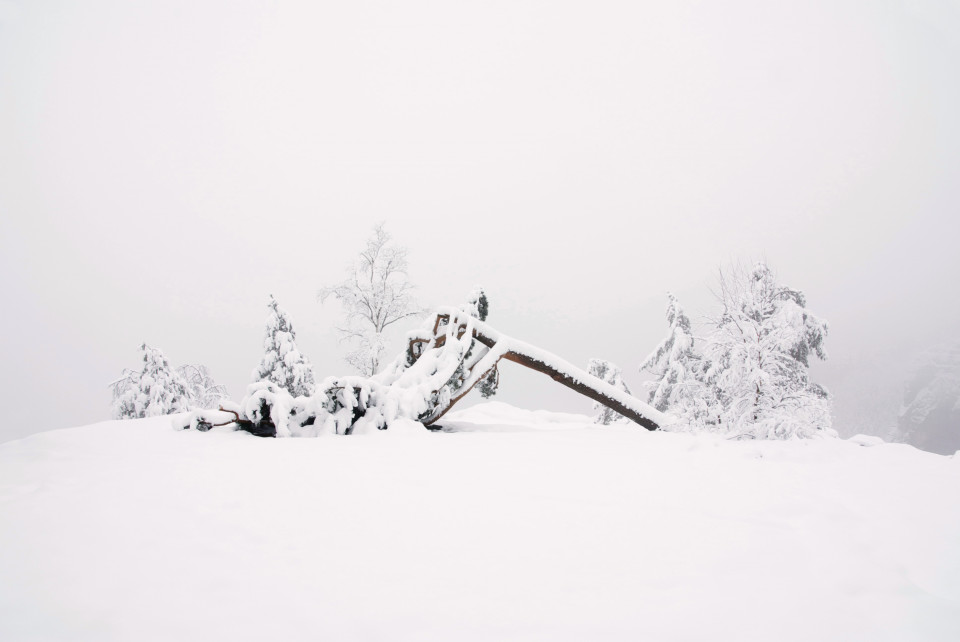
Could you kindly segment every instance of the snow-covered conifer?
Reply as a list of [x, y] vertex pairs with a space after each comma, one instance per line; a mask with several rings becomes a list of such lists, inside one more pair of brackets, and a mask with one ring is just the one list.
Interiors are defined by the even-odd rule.
[[800, 291], [778, 284], [771, 269], [762, 261], [749, 270], [737, 268], [726, 274], [721, 273], [720, 294], [724, 312], [714, 320], [715, 330], [707, 347], [711, 363], [707, 373], [709, 380], [715, 384], [722, 407], [721, 422], [739, 435], [760, 438], [806, 437], [830, 432], [829, 395], [822, 387], [809, 381], [808, 372], [810, 354], [825, 360], [824, 342], [828, 328], [827, 324], [807, 310], [805, 297]]
[[476, 286], [470, 294], [467, 302], [462, 308], [472, 316], [482, 321], [486, 321], [488, 316], [489, 308], [488, 300], [484, 290], [481, 286]]
[[[474, 286], [473, 290], [469, 295], [467, 303], [460, 307], [472, 316], [482, 321], [486, 321], [489, 313], [489, 304], [488, 299], [482, 286]], [[483, 398], [488, 399], [496, 394], [499, 384], [499, 374], [498, 369], [495, 365], [475, 386]]]
[[190, 400], [187, 383], [180, 374], [173, 370], [161, 351], [144, 343], [140, 347], [143, 357], [143, 368], [139, 371], [125, 370], [123, 376], [111, 384], [113, 391], [113, 413], [115, 418], [120, 419], [151, 417], [186, 411], [190, 409]]
[[264, 345], [265, 352], [260, 364], [253, 373], [253, 382], [271, 381], [288, 392], [292, 396], [308, 396], [313, 394], [315, 388], [314, 377], [310, 363], [298, 350], [295, 341], [295, 333], [286, 313], [271, 295], [268, 304], [269, 313], [266, 322]]
[[[608, 361], [601, 359], [590, 359], [588, 366], [588, 373], [624, 392], [632, 394], [622, 377], [622, 372], [620, 368]], [[608, 407], [595, 401], [592, 408], [596, 413], [594, 421], [599, 424], [606, 425], [625, 418], [620, 414]]]
[[483, 398], [488, 399], [496, 394], [499, 384], [499, 372], [498, 367], [494, 366], [485, 377], [478, 382], [477, 388]]
[[116, 419], [129, 419], [138, 418], [136, 402], [139, 394], [139, 382], [140, 372], [128, 369], [124, 369], [121, 377], [110, 383], [112, 395], [112, 416]]
[[647, 383], [649, 403], [661, 412], [670, 412], [688, 424], [709, 422], [713, 412], [713, 397], [710, 386], [703, 380], [706, 367], [704, 359], [695, 349], [695, 341], [689, 319], [683, 311], [676, 297], [669, 291], [666, 317], [669, 327], [667, 336], [644, 361], [640, 366], [640, 372], [647, 371], [658, 379]]

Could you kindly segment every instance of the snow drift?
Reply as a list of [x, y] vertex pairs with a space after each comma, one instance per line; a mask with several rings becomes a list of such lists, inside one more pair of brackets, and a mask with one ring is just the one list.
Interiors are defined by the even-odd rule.
[[649, 432], [632, 425], [595, 426], [588, 417], [519, 410], [493, 402], [446, 415], [441, 432], [429, 432], [411, 421], [350, 438], [333, 435], [308, 440], [262, 439], [218, 427], [206, 433], [172, 431], [167, 417], [100, 424], [39, 434], [0, 446], [0, 636], [4, 640], [758, 640], [960, 640], [960, 457], [940, 456], [868, 438], [769, 442], [728, 442], [714, 436]]

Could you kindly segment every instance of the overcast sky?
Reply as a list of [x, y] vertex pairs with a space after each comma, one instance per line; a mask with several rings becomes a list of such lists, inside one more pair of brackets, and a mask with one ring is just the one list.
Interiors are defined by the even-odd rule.
[[[427, 305], [460, 303], [476, 283], [488, 290], [494, 327], [579, 363], [598, 356], [620, 364], [634, 389], [644, 380], [635, 367], [665, 334], [665, 291], [674, 291], [695, 320], [709, 311], [717, 267], [764, 257], [787, 283], [806, 292], [811, 310], [831, 322], [830, 359], [815, 372], [836, 394], [836, 427], [845, 434], [877, 407], [894, 413], [910, 354], [954, 337], [960, 321], [960, 215], [960, 4], [952, 1], [788, 2], [449, 2], [140, 2], [0, 0], [0, 241], [4, 421], [0, 422], [0, 440], [109, 418], [109, 381], [138, 363], [140, 341], [160, 347], [174, 364], [205, 363], [239, 400], [260, 357], [268, 294], [291, 313], [300, 346], [321, 376], [350, 373], [334, 331], [340, 309], [316, 301], [317, 290], [338, 280], [378, 220], [410, 251], [410, 275]], [[509, 365], [502, 370], [502, 399], [521, 406], [588, 412], [590, 403], [536, 374]]]

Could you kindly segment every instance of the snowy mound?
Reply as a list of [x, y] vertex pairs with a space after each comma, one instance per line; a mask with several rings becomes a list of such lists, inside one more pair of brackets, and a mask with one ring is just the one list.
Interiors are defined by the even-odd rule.
[[238, 431], [172, 431], [169, 418], [113, 422], [40, 434], [0, 446], [0, 640], [763, 640], [960, 640], [960, 457], [937, 456], [902, 445], [839, 440], [743, 442], [642, 430], [634, 425], [595, 426], [579, 416], [517, 410], [503, 404], [484, 404], [444, 416], [444, 431], [403, 430], [313, 439], [260, 439]]
[[[558, 430], [569, 428], [582, 428], [593, 423], [593, 419], [587, 415], [555, 412], [543, 410], [531, 410], [521, 409], [499, 401], [490, 401], [465, 409], [448, 413], [441, 422], [443, 429], [451, 432], [468, 431], [484, 431], [491, 432], [526, 431], [535, 429]], [[631, 424], [631, 430], [637, 427]]]

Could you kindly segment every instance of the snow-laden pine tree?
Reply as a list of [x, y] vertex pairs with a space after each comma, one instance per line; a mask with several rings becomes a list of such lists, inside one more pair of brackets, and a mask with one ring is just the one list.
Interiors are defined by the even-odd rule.
[[[482, 321], [486, 321], [489, 313], [489, 303], [484, 289], [478, 285], [473, 289], [468, 297], [467, 303], [461, 306], [462, 309], [472, 316]], [[499, 384], [499, 372], [496, 366], [477, 383], [476, 388], [480, 393], [483, 398], [488, 399], [496, 394]]]
[[[460, 310], [481, 321], [485, 321], [488, 313], [488, 300], [481, 286], [477, 286], [471, 291], [467, 302], [459, 306]], [[483, 398], [489, 398], [496, 394], [499, 383], [499, 374], [498, 369], [495, 364], [475, 386]], [[461, 388], [465, 380], [466, 373], [461, 363], [446, 384], [451, 394], [456, 394]], [[463, 358], [468, 361], [477, 348], [478, 344], [476, 339], [471, 339]]]
[[484, 378], [479, 381], [476, 387], [483, 398], [488, 399], [495, 395], [499, 386], [499, 371], [497, 366], [496, 366], [488, 372]]
[[138, 418], [136, 406], [136, 401], [139, 394], [139, 382], [140, 372], [128, 369], [124, 369], [120, 378], [110, 383], [112, 395], [112, 415], [114, 419], [129, 419]]
[[264, 355], [259, 365], [253, 372], [253, 382], [271, 381], [288, 392], [292, 397], [313, 395], [315, 382], [310, 362], [297, 349], [294, 330], [285, 311], [279, 307], [272, 294], [268, 303], [268, 311], [264, 340]]
[[176, 370], [187, 384], [190, 409], [210, 409], [217, 408], [222, 401], [228, 398], [226, 386], [216, 383], [207, 367], [203, 365], [186, 364], [179, 366]]
[[721, 407], [721, 424], [736, 434], [756, 438], [807, 437], [831, 432], [829, 394], [820, 386], [809, 381], [808, 372], [811, 354], [825, 360], [824, 342], [828, 329], [828, 324], [807, 310], [805, 296], [799, 291], [778, 283], [772, 270], [762, 261], [751, 269], [735, 268], [726, 273], [721, 272], [719, 297], [723, 307], [722, 314], [713, 320], [715, 328], [706, 351], [711, 362], [707, 373], [709, 381], [715, 384]]
[[[628, 394], [632, 394], [622, 377], [622, 372], [619, 367], [606, 360], [591, 358], [588, 365], [588, 373]], [[620, 414], [608, 407], [595, 401], [592, 406], [596, 414], [594, 419], [595, 423], [606, 425], [625, 418]]]
[[469, 296], [466, 304], [460, 307], [472, 316], [482, 321], [486, 321], [489, 310], [489, 305], [487, 297], [483, 288], [479, 285], [474, 287]]
[[384, 331], [396, 322], [420, 314], [422, 310], [413, 295], [413, 286], [407, 278], [407, 249], [390, 245], [390, 237], [382, 223], [377, 225], [357, 263], [349, 268], [347, 278], [338, 285], [322, 288], [318, 294], [321, 302], [332, 296], [340, 302], [346, 315], [346, 326], [338, 329], [344, 339], [356, 342], [355, 348], [344, 359], [364, 376], [372, 376], [380, 370], [381, 357], [385, 347]]
[[143, 357], [143, 368], [139, 371], [125, 370], [123, 376], [111, 384], [113, 392], [113, 416], [118, 419], [139, 418], [157, 416], [186, 411], [190, 409], [190, 398], [187, 384], [181, 375], [171, 368], [169, 363], [160, 350], [143, 343], [140, 347]]
[[716, 411], [716, 405], [711, 386], [705, 382], [706, 362], [696, 350], [691, 324], [675, 296], [668, 291], [668, 302], [666, 310], [666, 317], [669, 327], [667, 336], [641, 364], [639, 369], [654, 375], [657, 379], [644, 385], [648, 388], [647, 402], [659, 411], [671, 413], [687, 425], [700, 425], [710, 422]]

